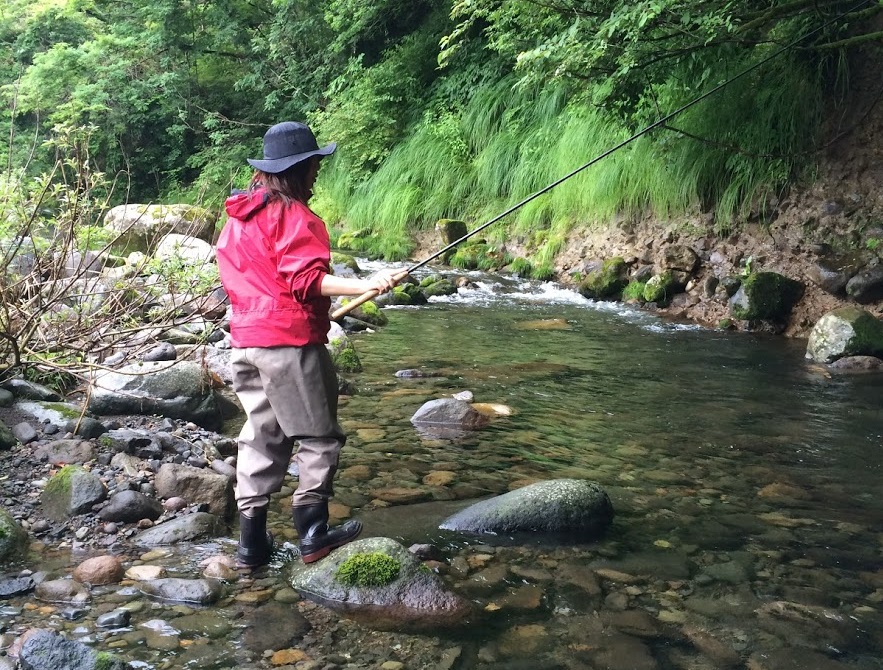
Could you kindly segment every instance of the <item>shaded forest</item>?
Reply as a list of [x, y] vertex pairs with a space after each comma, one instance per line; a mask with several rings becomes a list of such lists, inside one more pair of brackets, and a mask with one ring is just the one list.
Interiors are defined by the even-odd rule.
[[787, 188], [812, 179], [818, 153], [849, 102], [851, 64], [880, 48], [883, 2], [823, 0], [644, 0], [639, 2], [560, 0], [127, 0], [9, 0], [0, 11], [0, 68], [4, 103], [0, 115], [4, 235], [24, 216], [52, 217], [71, 188], [94, 196], [85, 224], [98, 224], [106, 207], [126, 202], [188, 202], [218, 207], [231, 188], [245, 185], [251, 177], [244, 158], [259, 156], [265, 127], [287, 118], [308, 121], [322, 141], [338, 141], [338, 154], [323, 168], [314, 205], [351, 249], [397, 261], [412, 252], [411, 234], [447, 217], [480, 223], [787, 45], [785, 52], [517, 212], [489, 236], [519, 235], [534, 252], [533, 276], [544, 276], [572, 228], [648, 212], [664, 218], [697, 211], [710, 213], [714, 233], [728, 232], [749, 215], [761, 219]]

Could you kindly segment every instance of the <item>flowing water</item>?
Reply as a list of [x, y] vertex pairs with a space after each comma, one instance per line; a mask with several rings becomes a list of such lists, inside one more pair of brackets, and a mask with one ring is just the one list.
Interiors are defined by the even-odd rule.
[[[883, 668], [883, 513], [879, 457], [883, 444], [883, 376], [837, 375], [804, 361], [805, 343], [672, 323], [626, 305], [591, 302], [556, 285], [474, 274], [473, 287], [421, 307], [387, 309], [388, 326], [353, 337], [365, 371], [351, 377], [357, 393], [343, 401], [339, 415], [350, 437], [342, 458], [335, 501], [349, 506], [371, 535], [387, 535], [406, 543], [436, 543], [451, 563], [449, 583], [497, 616], [490, 623], [446, 636], [441, 648], [456, 646], [455, 662], [426, 664], [403, 657], [404, 667], [686, 669], [746, 667], [752, 670]], [[441, 520], [470, 501], [536, 481], [577, 477], [599, 482], [610, 495], [616, 514], [612, 529], [597, 541], [461, 537], [436, 530]], [[418, 432], [409, 419], [425, 401], [471, 390], [475, 402], [504, 405], [512, 410], [481, 430], [449, 438]], [[184, 662], [191, 650], [157, 643], [153, 632], [138, 632], [139, 619], [166, 620], [179, 614], [147, 605], [129, 633], [96, 635], [101, 642], [118, 642], [123, 655], [147, 668], [228, 667], [236, 658], [217, 653]], [[335, 647], [353, 659], [359, 651], [344, 638]], [[191, 560], [219, 549], [214, 545], [189, 550]], [[260, 583], [270, 591], [285, 587], [271, 576]], [[420, 379], [395, 376], [404, 368], [422, 371]], [[285, 538], [287, 521], [276, 519], [277, 534]], [[83, 638], [96, 640], [95, 632], [83, 625]], [[219, 619], [230, 618], [230, 607], [216, 611]]]

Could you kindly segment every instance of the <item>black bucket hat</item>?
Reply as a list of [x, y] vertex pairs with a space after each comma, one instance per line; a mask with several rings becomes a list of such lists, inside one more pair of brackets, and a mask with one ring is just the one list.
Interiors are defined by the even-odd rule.
[[273, 174], [281, 173], [297, 163], [314, 156], [326, 156], [332, 154], [336, 148], [336, 143], [331, 143], [320, 149], [313, 133], [307, 125], [297, 122], [283, 122], [270, 127], [264, 136], [263, 143], [264, 156], [262, 160], [252, 159], [246, 161], [253, 167], [263, 172]]

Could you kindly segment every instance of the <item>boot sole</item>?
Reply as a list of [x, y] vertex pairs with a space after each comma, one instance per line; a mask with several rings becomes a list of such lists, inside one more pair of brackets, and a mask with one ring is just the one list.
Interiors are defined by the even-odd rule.
[[302, 554], [302, 559], [305, 564], [313, 563], [325, 557], [333, 550], [351, 542], [357, 538], [362, 533], [362, 528], [360, 527], [357, 533], [341, 541], [327, 546], [308, 554]]

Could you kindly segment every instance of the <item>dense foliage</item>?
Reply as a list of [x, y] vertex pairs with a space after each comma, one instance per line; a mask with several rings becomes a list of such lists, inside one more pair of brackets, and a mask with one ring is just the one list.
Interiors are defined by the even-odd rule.
[[408, 232], [449, 216], [479, 223], [584, 163], [626, 137], [790, 42], [800, 43], [758, 70], [517, 212], [507, 224], [488, 231], [492, 239], [515, 233], [537, 249], [538, 265], [551, 261], [570, 228], [619, 215], [674, 215], [699, 209], [713, 213], [717, 230], [734, 226], [748, 212], [759, 214], [811, 165], [824, 120], [847, 90], [850, 58], [881, 41], [872, 28], [883, 9], [881, 0], [711, 0], [699, 3], [688, 0], [550, 0], [7, 0], [0, 9], [0, 73], [4, 103], [0, 118], [0, 156], [8, 176], [48, 174], [58, 157], [57, 137], [86, 132], [91, 169], [108, 176], [107, 202], [190, 201], [218, 207], [229, 189], [249, 180], [244, 158], [260, 155], [260, 138], [267, 125], [285, 119], [309, 120], [323, 140], [337, 140], [342, 148], [322, 173], [314, 206], [360, 250], [399, 259], [409, 252]]

